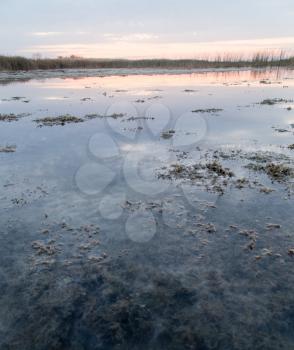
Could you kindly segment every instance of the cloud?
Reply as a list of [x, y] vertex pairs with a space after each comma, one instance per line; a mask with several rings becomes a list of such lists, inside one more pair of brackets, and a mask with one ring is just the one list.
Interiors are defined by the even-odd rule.
[[42, 37], [57, 36], [64, 34], [63, 32], [34, 32], [30, 34], [33, 36]]
[[131, 42], [146, 41], [155, 40], [159, 38], [158, 36], [153, 34], [147, 33], [135, 33], [131, 34], [119, 35], [111, 33], [106, 33], [102, 36], [108, 40], [117, 41]]
[[245, 57], [260, 51], [274, 51], [285, 50], [290, 54], [294, 54], [294, 37], [269, 38], [248, 40], [235, 40], [202, 42], [161, 42], [158, 40], [153, 40], [148, 36], [135, 34], [131, 36], [127, 36], [127, 40], [122, 40], [113, 39], [113, 35], [107, 36], [112, 39], [108, 42], [92, 43], [87, 44], [83, 43], [68, 43], [52, 45], [36, 45], [20, 51], [21, 54], [30, 54], [35, 52], [39, 52], [46, 56], [54, 57], [60, 55], [64, 56], [74, 54], [86, 57], [103, 58], [188, 58], [215, 57], [216, 55], [231, 54]]
[[31, 36], [42, 37], [49, 37], [58, 36], [73, 35], [71, 34], [78, 35], [86, 35], [91, 33], [85, 31], [67, 32], [59, 32], [51, 31], [47, 31], [45, 32], [34, 32], [30, 33]]

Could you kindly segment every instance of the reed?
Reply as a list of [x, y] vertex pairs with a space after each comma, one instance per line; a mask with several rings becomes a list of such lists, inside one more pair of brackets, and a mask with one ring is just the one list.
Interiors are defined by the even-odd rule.
[[223, 68], [262, 67], [294, 67], [294, 57], [287, 57], [282, 51], [278, 54], [267, 52], [260, 52], [253, 55], [249, 58], [244, 58], [239, 55], [224, 54], [211, 58], [187, 59], [141, 59], [137, 60], [117, 59], [93, 59], [81, 58], [73, 56], [70, 57], [48, 58], [41, 59], [41, 58], [32, 59], [18, 56], [0, 56], [0, 71], [17, 71], [40, 70], [65, 69], [91, 69], [114, 68], [153, 68], [178, 69], [182, 68], [186, 69], [217, 68]]

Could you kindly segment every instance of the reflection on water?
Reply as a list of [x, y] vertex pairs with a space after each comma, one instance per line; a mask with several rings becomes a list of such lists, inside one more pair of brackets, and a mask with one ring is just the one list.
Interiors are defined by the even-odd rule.
[[[0, 265], [0, 349], [290, 349], [294, 347], [293, 248], [293, 177], [277, 181], [266, 172], [269, 162], [294, 167], [293, 150], [287, 147], [293, 144], [294, 118], [293, 110], [294, 72], [285, 70], [239, 71], [200, 72], [189, 74], [166, 74], [87, 77], [55, 78], [0, 85], [0, 114], [30, 114], [12, 122], [0, 121], [0, 147], [16, 145], [16, 153], [0, 153]], [[55, 117], [67, 114], [82, 118], [81, 123], [39, 128], [34, 120], [38, 118]], [[251, 163], [266, 171], [253, 172], [247, 166]], [[276, 100], [274, 104], [259, 104], [265, 100]], [[235, 176], [229, 177], [226, 167], [230, 168]]]

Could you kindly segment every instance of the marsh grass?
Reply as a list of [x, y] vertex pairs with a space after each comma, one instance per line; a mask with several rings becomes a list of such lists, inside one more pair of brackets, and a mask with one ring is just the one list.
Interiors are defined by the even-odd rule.
[[212, 58], [198, 59], [142, 59], [138, 60], [116, 59], [92, 59], [80, 58], [75, 56], [67, 57], [61, 57], [53, 59], [46, 58], [42, 59], [33, 59], [17, 56], [0, 56], [0, 71], [20, 71], [37, 70], [60, 69], [86, 69], [119, 68], [164, 68], [168, 69], [177, 68], [193, 69], [202, 68], [228, 68], [232, 67], [236, 68], [249, 67], [294, 67], [294, 57], [288, 57], [282, 52], [278, 54], [267, 52], [255, 53], [251, 58], [244, 58], [241, 56], [226, 54]]

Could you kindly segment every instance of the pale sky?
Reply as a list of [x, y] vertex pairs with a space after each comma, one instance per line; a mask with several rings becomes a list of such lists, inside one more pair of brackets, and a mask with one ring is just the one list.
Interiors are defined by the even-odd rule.
[[46, 1], [34, 0], [0, 0], [0, 54], [24, 55], [29, 57], [38, 52], [44, 57], [51, 57], [74, 54], [86, 57], [117, 58], [150, 58], [154, 57], [171, 58], [191, 58], [228, 52], [245, 54], [263, 50], [275, 50], [284, 49], [288, 52], [294, 54], [294, 0], [136, 0], [50, 0]]

